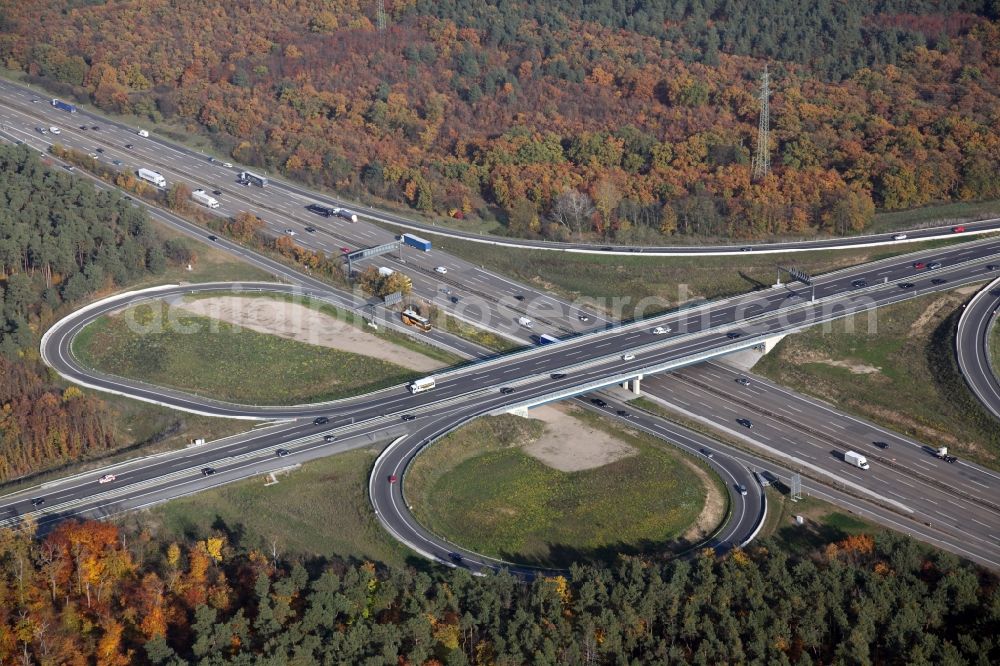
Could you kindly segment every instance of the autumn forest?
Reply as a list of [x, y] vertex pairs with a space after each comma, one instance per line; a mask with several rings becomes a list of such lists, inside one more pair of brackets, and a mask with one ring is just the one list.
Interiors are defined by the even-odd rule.
[[[8, 68], [21, 70], [59, 96], [210, 137], [221, 154], [365, 201], [391, 201], [429, 215], [483, 220], [501, 233], [558, 239], [579, 238], [651, 243], [672, 239], [854, 233], [867, 228], [877, 210], [901, 210], [937, 202], [1000, 198], [1000, 30], [998, 0], [854, 0], [799, 3], [792, 0], [608, 0], [533, 2], [522, 0], [386, 0], [387, 28], [379, 33], [374, 1], [316, 0], [171, 2], [167, 0], [41, 0], [29, 3], [4, 0], [0, 2], [0, 54]], [[750, 179], [759, 106], [756, 96], [765, 64], [771, 73], [771, 175], [756, 182]]]

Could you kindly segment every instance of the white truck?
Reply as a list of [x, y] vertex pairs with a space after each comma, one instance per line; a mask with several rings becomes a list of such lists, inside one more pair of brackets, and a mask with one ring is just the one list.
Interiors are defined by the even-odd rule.
[[191, 196], [192, 200], [211, 209], [219, 208], [219, 201], [210, 195], [203, 189], [193, 190]]
[[386, 267], [378, 267], [378, 274], [383, 277], [388, 277], [394, 274], [396, 270]]
[[144, 168], [140, 168], [135, 174], [141, 179], [151, 183], [158, 187], [162, 188], [166, 187], [166, 180], [160, 173]]
[[138, 136], [145, 138], [149, 137], [149, 133], [148, 131], [143, 129], [139, 129], [137, 132]]
[[867, 470], [871, 467], [864, 456], [854, 451], [847, 451], [844, 455], [845, 462], [860, 469]]
[[527, 317], [522, 316], [518, 318], [517, 323], [521, 326], [527, 328], [532, 328], [533, 323], [531, 319]]
[[938, 447], [935, 452], [935, 456], [939, 459], [949, 463], [953, 463], [957, 462], [957, 457], [948, 453], [947, 447]]
[[436, 385], [434, 377], [426, 377], [413, 381], [409, 386], [410, 394], [414, 394], [433, 389]]

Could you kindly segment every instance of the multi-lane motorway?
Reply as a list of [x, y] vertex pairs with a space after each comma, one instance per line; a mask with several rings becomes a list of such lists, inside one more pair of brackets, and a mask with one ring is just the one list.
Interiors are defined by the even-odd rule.
[[[403, 415], [414, 415], [412, 433], [381, 458], [372, 482], [380, 487], [380, 469], [403, 470], [422, 445], [441, 432], [478, 415], [570, 396], [650, 371], [675, 368], [755, 342], [772, 335], [911, 297], [917, 294], [984, 280], [986, 262], [1000, 250], [1000, 241], [992, 240], [936, 251], [931, 257], [944, 265], [936, 270], [916, 269], [913, 264], [931, 259], [924, 254], [897, 258], [827, 276], [815, 283], [816, 302], [811, 302], [812, 290], [785, 287], [663, 316], [651, 321], [613, 328], [552, 345], [483, 361], [440, 375], [437, 389], [414, 395], [401, 388], [331, 404], [281, 408], [220, 405], [210, 400], [149, 387], [137, 387], [124, 380], [97, 376], [74, 363], [69, 350], [73, 332], [104, 309], [121, 307], [134, 296], [114, 297], [91, 310], [71, 316], [55, 326], [46, 337], [43, 354], [47, 361], [71, 379], [132, 394], [148, 391], [163, 404], [228, 415], [258, 418], [327, 416], [333, 426], [373, 429], [399, 424]], [[927, 479], [891, 469], [875, 479], [888, 488], [864, 492], [871, 479], [855, 481], [840, 475], [855, 492], [905, 511], [920, 499], [920, 487]], [[402, 535], [407, 528], [423, 538], [401, 499], [388, 487], [372, 496], [382, 520], [392, 520], [390, 529]], [[188, 291], [217, 289], [219, 285], [197, 285], [162, 291], [159, 295], [182, 295]], [[983, 542], [981, 555], [969, 555], [988, 562], [995, 545]], [[671, 327], [670, 334], [652, 335], [651, 325]], [[991, 478], [978, 479], [992, 494], [996, 485]], [[512, 387], [515, 392], [505, 395], [497, 388]], [[977, 504], [995, 501], [984, 494]], [[959, 497], [974, 506], [977, 498]]]
[[[299, 217], [305, 204], [316, 201], [357, 210], [370, 219], [432, 235], [441, 235], [504, 247], [607, 254], [642, 254], [662, 256], [740, 254], [747, 251], [760, 252], [806, 251], [866, 246], [893, 242], [894, 233], [842, 238], [742, 245], [692, 246], [621, 246], [512, 239], [455, 230], [417, 221], [399, 214], [325, 196], [320, 197], [291, 183], [272, 178], [266, 199], [261, 192], [235, 186], [235, 178], [241, 167], [223, 167], [224, 162], [209, 162], [209, 155], [196, 152], [162, 140], [153, 134], [149, 138], [137, 136], [135, 129], [85, 111], [73, 115], [48, 106], [50, 97], [10, 82], [0, 80], [0, 104], [5, 108], [0, 119], [24, 141], [38, 126], [38, 118], [61, 128], [60, 142], [91, 152], [100, 147], [104, 152], [95, 154], [108, 161], [118, 160], [131, 169], [146, 167], [160, 171], [169, 181], [180, 180], [194, 186], [224, 192], [219, 197], [222, 212], [233, 213], [246, 208], [245, 203], [252, 200], [265, 211], [263, 218], [275, 233], [282, 233], [285, 228], [273, 216]], [[905, 243], [951, 234], [952, 226], [906, 231]], [[381, 237], [376, 227], [363, 225], [353, 234], [374, 246]], [[964, 224], [968, 234], [1000, 228], [1000, 219]], [[327, 251], [337, 251], [336, 238], [329, 238], [327, 243], [316, 241], [318, 247]], [[498, 285], [484, 275], [482, 283], [510, 291], [510, 285]], [[95, 132], [92, 128], [95, 123], [100, 129]]]
[[[247, 418], [289, 418], [330, 416], [330, 426], [292, 424], [260, 436], [188, 455], [171, 470], [155, 466], [130, 480], [127, 475], [112, 488], [96, 486], [92, 479], [74, 485], [65, 502], [98, 512], [135, 505], [141, 498], [171, 496], [171, 474], [215, 461], [223, 461], [217, 477], [196, 477], [183, 483], [196, 487], [284, 462], [269, 454], [289, 438], [304, 437], [302, 455], [324, 455], [335, 449], [409, 432], [380, 462], [409, 460], [427, 440], [474, 415], [576, 394], [618, 379], [685, 365], [784, 331], [931, 291], [986, 279], [985, 260], [1000, 251], [998, 241], [985, 241], [907, 257], [891, 259], [821, 277], [814, 282], [815, 290], [798, 285], [708, 304], [638, 325], [603, 331], [548, 347], [487, 361], [441, 376], [436, 390], [413, 396], [398, 388], [329, 405], [286, 408], [254, 408], [226, 405], [178, 392], [96, 375], [77, 366], [68, 351], [72, 334], [88, 321], [86, 313], [63, 322], [49, 333], [42, 353], [65, 376], [105, 390], [113, 390], [181, 408]], [[382, 257], [416, 276], [415, 288], [430, 299], [462, 316], [459, 305], [477, 298], [488, 315], [464, 315], [495, 327], [506, 326], [507, 334], [524, 340], [528, 334], [514, 325], [518, 314], [544, 311], [537, 332], [590, 331], [608, 326], [608, 322], [532, 290], [439, 253], [407, 252], [399, 258]], [[273, 232], [296, 231], [300, 244], [335, 253], [339, 242], [353, 243], [352, 248], [381, 243], [393, 237], [376, 226], [314, 219], [304, 209], [305, 204], [322, 199], [294, 186], [279, 183], [265, 191], [231, 185], [222, 197], [228, 213], [251, 209], [269, 222]], [[83, 148], [96, 137], [106, 159], [133, 160], [127, 165], [138, 168], [143, 160], [160, 160], [152, 166], [195, 187], [217, 185], [206, 177], [235, 177], [236, 172], [193, 152], [155, 140], [138, 140], [133, 130], [99, 119], [100, 131], [69, 129], [60, 142]], [[42, 103], [31, 105], [32, 93], [13, 88], [23, 98], [0, 104], [5, 133], [34, 144], [48, 141], [33, 132], [39, 113], [59, 120], [61, 113]], [[220, 240], [218, 244], [346, 309], [358, 309], [364, 300], [338, 293], [283, 266]], [[997, 542], [986, 543], [981, 536], [998, 532], [988, 515], [985, 520], [969, 557], [992, 564]], [[962, 552], [960, 536], [942, 532], [933, 524], [922, 526], [921, 537]], [[373, 483], [384, 490], [372, 493], [383, 520], [395, 512], [383, 510], [402, 486], [386, 482], [384, 488], [373, 473]], [[471, 357], [483, 357], [482, 349], [436, 331], [437, 342]], [[191, 235], [204, 237], [205, 232], [167, 213], [153, 212]], [[399, 502], [394, 530], [416, 529], [404, 505]], [[726, 542], [738, 543], [746, 528], [738, 519], [727, 524]], [[21, 498], [1, 506], [18, 514], [32, 510]], [[497, 563], [465, 554], [463, 565], [491, 567]], [[314, 441], [331, 426], [337, 431], [337, 442]], [[913, 267], [916, 262], [940, 261], [944, 267], [933, 271]], [[669, 335], [653, 336], [649, 328], [658, 324], [671, 327]], [[881, 236], [850, 240], [849, 245], [892, 240]], [[913, 494], [900, 479], [899, 494], [908, 502]], [[965, 227], [969, 231], [993, 228], [993, 222]], [[807, 249], [817, 244], [791, 244], [781, 249]], [[497, 393], [501, 385], [516, 388], [510, 396]], [[387, 214], [366, 210], [368, 217], [385, 220]], [[58, 515], [50, 501], [46, 503], [46, 516]], [[414, 414], [414, 422], [400, 422], [402, 414]], [[853, 503], [880, 501], [860, 498], [851, 492]], [[107, 302], [111, 308], [121, 307], [127, 300]], [[447, 544], [436, 542], [435, 558]], [[438, 265], [449, 269], [446, 275], [433, 271]], [[788, 422], [774, 428], [788, 434]], [[924, 236], [909, 232], [907, 241]], [[641, 427], [664, 428], [663, 422]], [[682, 248], [683, 252], [714, 249]], [[134, 144], [127, 155], [124, 142]]]
[[[687, 419], [702, 422], [735, 441], [744, 442], [750, 449], [779, 465], [894, 510], [914, 526], [929, 527], [963, 545], [964, 550], [987, 557], [1000, 551], [1000, 474], [963, 460], [948, 464], [934, 456], [934, 448], [860, 418], [842, 414], [825, 403], [795, 393], [759, 377], [740, 373], [719, 363], [709, 363], [646, 379], [643, 391], [659, 399]], [[866, 456], [873, 467], [866, 471], [842, 464], [843, 453], [851, 449]], [[753, 425], [749, 428], [739, 423], [741, 418]]]

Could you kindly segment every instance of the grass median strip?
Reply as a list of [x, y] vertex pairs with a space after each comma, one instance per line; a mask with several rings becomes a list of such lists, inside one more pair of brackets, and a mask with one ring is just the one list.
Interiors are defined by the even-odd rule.
[[251, 330], [215, 319], [179, 312], [158, 301], [99, 319], [80, 332], [73, 344], [73, 352], [83, 364], [106, 373], [179, 389], [226, 401], [249, 404], [293, 404], [341, 398], [408, 381], [423, 374], [381, 359], [297, 341]]
[[409, 552], [390, 537], [379, 525], [367, 496], [368, 475], [378, 451], [370, 448], [342, 453], [330, 457], [308, 462], [288, 473], [278, 473], [278, 484], [265, 486], [264, 476], [204, 491], [190, 497], [176, 499], [148, 511], [139, 518], [167, 538], [203, 538], [214, 533], [226, 534], [231, 545], [270, 554], [274, 548], [278, 554], [304, 558], [323, 557], [357, 558], [403, 566]]
[[839, 407], [915, 438], [931, 446], [945, 446], [994, 468], [1000, 467], [1000, 429], [968, 389], [955, 361], [955, 329], [964, 304], [979, 287], [974, 285], [949, 292], [922, 296], [837, 322], [828, 327], [818, 326], [787, 337], [755, 366], [754, 371], [801, 392], [824, 399]]
[[612, 560], [620, 553], [657, 553], [688, 546], [685, 536], [701, 516], [709, 493], [718, 505], [715, 522], [706, 531], [714, 529], [726, 509], [724, 489], [690, 466], [696, 464], [649, 435], [616, 427], [590, 413], [574, 410], [568, 414], [586, 426], [610, 432], [628, 450], [613, 460], [575, 471], [563, 471], [552, 466], [549, 455], [541, 458], [528, 452], [544, 435], [547, 426], [538, 420], [509, 416], [480, 418], [424, 450], [408, 471], [404, 491], [419, 521], [436, 534], [472, 550], [509, 561], [547, 566], [565, 566], [579, 560]]

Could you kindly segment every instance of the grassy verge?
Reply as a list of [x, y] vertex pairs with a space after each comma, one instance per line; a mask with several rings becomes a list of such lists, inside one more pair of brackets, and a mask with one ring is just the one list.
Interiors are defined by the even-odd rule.
[[[342, 322], [346, 322], [373, 336], [439, 361], [444, 365], [451, 366], [466, 362], [465, 358], [457, 355], [408, 335], [383, 326], [376, 331], [365, 325], [361, 316], [353, 312], [348, 313], [328, 303], [302, 296], [291, 294], [240, 292], [240, 298], [257, 298], [302, 305]], [[231, 295], [226, 292], [203, 292], [184, 296], [186, 301], [216, 298], [222, 295]]]
[[639, 452], [597, 468], [568, 473], [555, 470], [523, 452], [520, 447], [540, 437], [544, 424], [511, 416], [481, 418], [424, 450], [406, 474], [406, 495], [418, 519], [429, 529], [451, 541], [480, 552], [511, 561], [560, 566], [583, 560], [612, 560], [620, 553], [655, 552], [683, 546], [679, 538], [704, 508], [706, 489], [694, 477], [679, 453], [643, 434], [615, 430], [616, 435]]
[[1000, 200], [976, 202], [960, 202], [928, 206], [923, 208], [905, 211], [885, 212], [877, 214], [869, 229], [864, 233], [878, 233], [925, 226], [935, 226], [968, 221], [986, 219], [1000, 216]]
[[408, 552], [379, 526], [367, 497], [367, 479], [378, 450], [370, 447], [308, 462], [287, 474], [279, 474], [279, 484], [266, 486], [262, 477], [242, 481], [172, 501], [150, 510], [142, 519], [166, 538], [203, 537], [218, 532], [226, 534], [231, 545], [246, 549], [256, 549], [270, 554], [275, 547], [279, 554], [303, 558], [328, 557], [374, 561], [397, 565], [404, 565]]
[[[73, 352], [82, 363], [107, 373], [180, 389], [222, 400], [248, 404], [294, 404], [340, 398], [412, 380], [422, 374], [379, 359], [308, 344], [238, 327], [216, 320], [172, 311], [173, 322], [167, 314], [167, 304], [158, 302], [138, 306], [117, 316], [101, 318], [84, 329], [74, 340]], [[154, 329], [146, 334], [132, 330], [131, 321]], [[156, 326], [157, 316], [163, 325]], [[198, 331], [186, 334], [185, 329]]]
[[[804, 557], [832, 543], [838, 542], [850, 536], [861, 534], [876, 535], [890, 530], [877, 524], [861, 518], [825, 501], [810, 497], [805, 497], [794, 503], [785, 495], [768, 487], [767, 492], [769, 514], [767, 522], [759, 537], [768, 537], [788, 553]], [[795, 524], [795, 516], [802, 516], [804, 520], [802, 525]]]
[[437, 319], [445, 322], [445, 327], [448, 332], [497, 352], [506, 352], [521, 348], [526, 345], [516, 343], [505, 337], [484, 329], [480, 329], [449, 316], [442, 316]]
[[695, 299], [731, 296], [774, 284], [777, 277], [776, 266], [793, 267], [814, 275], [911, 252], [950, 245], [958, 240], [946, 240], [878, 248], [781, 254], [760, 254], [748, 253], [735, 257], [675, 257], [667, 258], [587, 255], [536, 250], [497, 249], [486, 245], [449, 239], [438, 241], [437, 247], [490, 270], [556, 293], [569, 300], [584, 299], [593, 301], [595, 306], [616, 317], [626, 319], [643, 314], [650, 315]]
[[756, 365], [754, 370], [794, 389], [830, 401], [841, 409], [858, 414], [934, 446], [944, 445], [963, 455], [995, 468], [1000, 466], [1000, 428], [972, 395], [958, 371], [954, 350], [954, 334], [962, 307], [976, 286], [947, 293], [922, 296], [877, 310], [876, 328], [870, 331], [867, 314], [833, 324], [831, 328], [817, 327], [786, 338]]

